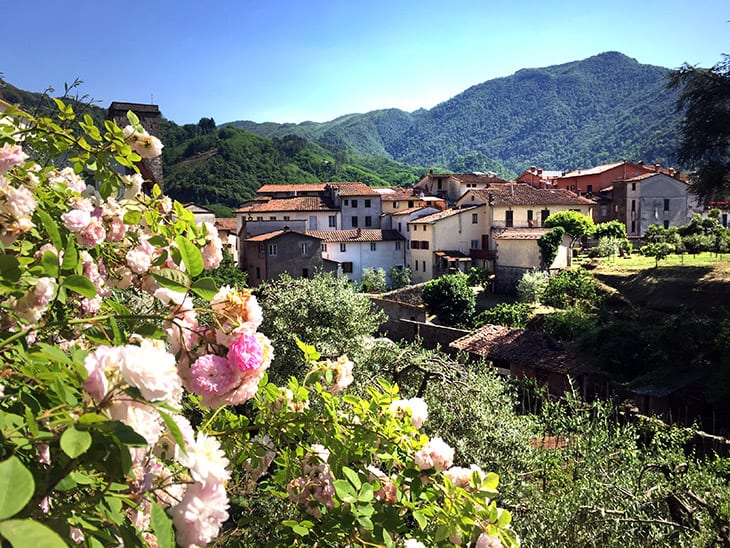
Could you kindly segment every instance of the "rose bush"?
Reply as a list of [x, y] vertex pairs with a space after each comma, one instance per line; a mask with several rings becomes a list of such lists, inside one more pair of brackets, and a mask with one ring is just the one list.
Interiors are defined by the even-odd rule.
[[11, 108], [0, 123], [0, 428], [0, 537], [14, 546], [111, 545], [202, 546], [220, 537], [234, 541], [248, 518], [231, 513], [252, 498], [269, 498], [284, 508], [289, 519], [270, 523], [270, 543], [280, 545], [431, 545], [513, 546], [518, 542], [509, 527], [511, 515], [495, 506], [497, 475], [476, 468], [453, 467], [454, 450], [437, 437], [431, 440], [418, 430], [429, 414], [422, 399], [399, 400], [397, 387], [383, 382], [369, 389], [367, 399], [348, 395], [345, 388], [354, 380], [349, 359], [322, 360], [314, 348], [301, 343], [309, 371], [301, 383], [292, 378], [286, 388], [269, 384], [266, 373], [275, 349], [258, 329], [263, 317], [255, 297], [247, 289], [217, 286], [208, 272], [221, 262], [221, 242], [212, 224], [196, 224], [193, 215], [152, 187], [150, 196], [141, 192], [144, 182], [136, 167], [141, 158], [159, 155], [163, 144], [145, 131], [132, 113], [124, 130], [108, 120], [101, 129], [87, 115], [78, 121], [72, 107], [57, 99], [58, 118], [38, 117]]

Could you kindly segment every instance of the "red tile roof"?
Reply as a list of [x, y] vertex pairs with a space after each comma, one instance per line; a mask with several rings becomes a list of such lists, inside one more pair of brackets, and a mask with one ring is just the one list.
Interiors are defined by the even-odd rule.
[[325, 192], [326, 183], [299, 183], [297, 184], [265, 184], [260, 187], [257, 192], [261, 194], [288, 192]]
[[402, 201], [417, 200], [421, 199], [419, 194], [415, 196], [412, 189], [393, 189], [393, 192], [384, 193], [380, 193], [382, 201]]
[[394, 230], [366, 229], [357, 230], [332, 230], [328, 231], [312, 230], [308, 230], [306, 234], [321, 239], [326, 242], [349, 242], [353, 241], [360, 242], [391, 241], [406, 240], [401, 234]]
[[263, 202], [256, 202], [247, 204], [236, 210], [236, 213], [249, 213], [289, 211], [336, 211], [327, 204], [322, 198], [305, 196], [306, 197], [284, 198], [273, 199]]
[[249, 237], [244, 240], [246, 242], [261, 242], [269, 240], [274, 239], [282, 235], [287, 233], [296, 234], [299, 236], [307, 236], [313, 238], [317, 238], [317, 237], [308, 233], [304, 234], [299, 232], [293, 231], [287, 228], [265, 233], [264, 233]]
[[445, 218], [471, 211], [479, 207], [478, 205], [470, 207], [459, 208], [461, 209], [454, 208], [448, 209], [435, 213], [419, 218], [409, 222], [412, 224], [419, 223], [424, 224], [428, 224], [433, 223]]
[[469, 189], [467, 193], [471, 192], [486, 202], [492, 201], [495, 206], [508, 206], [521, 205], [525, 206], [538, 205], [594, 205], [594, 202], [567, 190], [559, 189], [537, 189], [526, 183], [491, 185], [488, 189]]
[[340, 196], [380, 196], [380, 194], [364, 183], [360, 182], [330, 182], [326, 185], [336, 188], [339, 192]]
[[576, 356], [565, 350], [562, 345], [544, 333], [520, 329], [514, 329], [502, 326], [492, 325], [486, 325], [476, 331], [451, 343], [450, 347], [482, 356], [490, 360], [561, 373], [567, 373], [579, 366]]
[[222, 230], [231, 232], [235, 232], [237, 229], [237, 220], [234, 216], [234, 218], [216, 218], [215, 225], [218, 230]]

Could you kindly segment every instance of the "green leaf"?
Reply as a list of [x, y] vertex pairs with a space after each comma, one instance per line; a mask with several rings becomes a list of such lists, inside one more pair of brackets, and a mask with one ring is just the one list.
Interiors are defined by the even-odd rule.
[[61, 266], [62, 271], [73, 271], [76, 267], [79, 261], [79, 257], [78, 252], [74, 238], [69, 238], [66, 246], [64, 252], [62, 261]]
[[18, 513], [30, 500], [34, 492], [35, 486], [32, 474], [22, 463], [17, 457], [13, 456], [8, 459], [0, 463], [0, 520], [6, 519]]
[[203, 256], [199, 248], [183, 236], [177, 236], [175, 241], [180, 252], [182, 259], [187, 271], [191, 277], [195, 277], [202, 273], [204, 266]]
[[54, 531], [48, 527], [36, 521], [29, 519], [23, 520], [11, 520], [0, 522], [0, 535], [6, 539], [15, 548], [24, 548], [30, 546], [36, 546], [46, 548], [68, 548], [66, 542]]
[[354, 486], [355, 490], [359, 490], [361, 486], [361, 482], [357, 472], [346, 466], [342, 466], [342, 471], [343, 473], [353, 486]]
[[336, 493], [339, 499], [347, 503], [353, 503], [357, 501], [356, 492], [348, 481], [342, 479], [334, 480], [334, 485]]
[[183, 436], [181, 431], [178, 425], [171, 416], [167, 413], [158, 408], [157, 410], [160, 416], [165, 423], [177, 445], [185, 452], [185, 444]]
[[129, 110], [127, 112], [127, 118], [131, 125], [137, 127], [140, 123], [139, 119], [133, 111]]
[[128, 210], [125, 214], [123, 220], [125, 224], [132, 225], [140, 224], [139, 223], [142, 217], [142, 212], [138, 210]]
[[217, 294], [218, 290], [214, 279], [210, 277], [207, 277], [196, 280], [192, 285], [191, 290], [206, 301], [210, 302], [215, 295]]
[[81, 455], [87, 451], [91, 445], [92, 438], [89, 432], [76, 430], [73, 426], [63, 432], [60, 439], [60, 448], [71, 458], [75, 458]]
[[88, 298], [93, 298], [98, 294], [94, 285], [87, 277], [80, 275], [70, 275], [63, 278], [62, 285], [65, 288]]
[[43, 255], [41, 261], [45, 274], [50, 277], [54, 278], [58, 278], [59, 268], [59, 262], [58, 255], [50, 251], [43, 252]]
[[366, 483], [362, 485], [363, 486], [357, 499], [361, 502], [370, 502], [374, 498], [374, 494], [372, 485]]
[[147, 447], [147, 440], [130, 427], [118, 421], [114, 421], [114, 433], [121, 443], [128, 446], [141, 447]]
[[17, 282], [21, 276], [21, 272], [18, 260], [15, 256], [2, 254], [4, 255], [0, 255], [0, 276], [4, 279], [13, 282]]
[[51, 216], [45, 211], [37, 208], [33, 216], [37, 218], [38, 223], [43, 226], [43, 227], [47, 233], [51, 243], [59, 250], [63, 249], [63, 244], [58, 226]]
[[162, 507], [157, 503], [152, 503], [152, 506], [150, 516], [151, 520], [150, 522], [152, 530], [156, 537], [158, 545], [162, 548], [175, 548], [175, 541], [173, 528], [171, 520]]
[[421, 530], [425, 530], [425, 529], [427, 525], [427, 519], [423, 512], [419, 510], [415, 510], [412, 514], [414, 519], [415, 519], [419, 526]]
[[186, 273], [179, 270], [167, 268], [169, 269], [161, 269], [155, 272], [151, 272], [152, 275], [158, 283], [162, 286], [177, 292], [187, 292], [191, 282], [190, 276]]

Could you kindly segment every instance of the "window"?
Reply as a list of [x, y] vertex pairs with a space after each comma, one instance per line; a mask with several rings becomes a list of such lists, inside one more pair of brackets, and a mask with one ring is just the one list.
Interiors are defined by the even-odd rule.
[[349, 206], [349, 200], [345, 199], [344, 201], [343, 199], [343, 205], [345, 206]]
[[425, 260], [423, 261], [422, 262], [422, 271], [425, 272], [426, 272], [426, 264]]
[[442, 180], [443, 179], [439, 178], [437, 180], [437, 186], [438, 190], [442, 190]]
[[321, 251], [323, 252], [327, 252], [327, 245], [326, 243], [322, 243], [321, 246]]
[[275, 221], [276, 220], [276, 216], [270, 216], [270, 220], [273, 221]]
[[408, 224], [407, 223], [407, 227], [406, 231], [409, 232], [410, 232], [410, 225]]
[[471, 243], [470, 248], [473, 249], [479, 249], [479, 240], [471, 240]]
[[396, 250], [400, 250], [401, 248], [401, 243], [400, 241], [396, 241], [395, 244], [395, 248]]
[[278, 253], [278, 249], [277, 244], [269, 244], [268, 249], [268, 255], [271, 256], [276, 256]]
[[636, 232], [636, 221], [634, 220], [632, 220], [631, 225], [631, 232], [632, 234]]
[[545, 220], [550, 216], [550, 210], [548, 209], [545, 209], [541, 210], [541, 224], [544, 224]]
[[669, 220], [664, 220], [663, 224], [665, 229], [668, 229], [669, 227]]
[[309, 278], [309, 269], [307, 268], [303, 268], [302, 271], [302, 277], [306, 279], [307, 278]]
[[636, 200], [631, 199], [631, 211], [635, 211], [636, 209]]
[[635, 182], [631, 184], [631, 190], [634, 191], [636, 190], [636, 184]]
[[663, 202], [664, 207], [664, 211], [669, 211], [670, 207], [669, 208], [670, 200], [668, 199], [664, 199]]
[[592, 185], [587, 185], [587, 191], [588, 193], [592, 193]]
[[288, 221], [290, 220], [290, 216], [284, 216], [283, 219], [284, 221]]
[[371, 227], [372, 225], [372, 217], [370, 216], [365, 216], [365, 226], [367, 227]]
[[513, 227], [514, 221], [513, 223], [514, 212], [511, 210], [507, 210], [505, 213], [505, 227]]
[[394, 201], [393, 204], [393, 209], [398, 209], [399, 207], [399, 203], [398, 201]]
[[365, 208], [370, 208], [371, 206], [371, 200], [369, 199], [365, 199], [364, 202]]
[[342, 269], [343, 273], [352, 273], [353, 271], [353, 263], [351, 262], [343, 262], [342, 265]]
[[307, 242], [303, 242], [300, 244], [301, 252], [302, 256], [306, 256], [308, 253], [308, 244]]
[[420, 248], [423, 249], [429, 249], [429, 241], [421, 241], [420, 244]]
[[412, 240], [411, 243], [411, 249], [419, 249], [420, 247], [420, 242], [416, 240]]
[[398, 224], [398, 231], [401, 232], [402, 232], [402, 224], [400, 221]]
[[412, 201], [408, 201], [408, 208], [413, 208], [414, 206], [414, 202]]
[[352, 227], [358, 227], [358, 218], [357, 216], [353, 216], [351, 221]]
[[527, 210], [527, 216], [528, 226], [532, 226], [532, 222], [534, 219], [534, 211], [532, 210]]
[[472, 224], [477, 224], [478, 222], [478, 215], [477, 213], [473, 213], [472, 216]]
[[352, 202], [352, 207], [354, 208], [358, 207], [358, 200], [353, 199]]
[[257, 266], [256, 269], [256, 277], [257, 279], [261, 279], [261, 276], [260, 267]]
[[419, 266], [418, 261], [415, 261], [415, 271], [418, 271], [419, 270]]
[[264, 220], [263, 217], [264, 216], [257, 216], [256, 220], [258, 221], [262, 221]]
[[376, 251], [376, 242], [371, 242], [370, 245], [370, 250], [372, 251]]
[[340, 252], [344, 252], [343, 253], [347, 251], [345, 243], [340, 243]]
[[330, 215], [328, 219], [329, 219], [329, 227], [334, 228], [336, 228], [336, 215]]

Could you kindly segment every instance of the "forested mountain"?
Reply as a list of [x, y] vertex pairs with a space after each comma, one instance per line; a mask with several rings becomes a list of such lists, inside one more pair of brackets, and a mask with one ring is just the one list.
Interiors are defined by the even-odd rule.
[[584, 60], [544, 68], [520, 70], [512, 76], [490, 80], [475, 86], [431, 109], [409, 113], [394, 109], [347, 115], [325, 123], [286, 124], [235, 122], [231, 124], [268, 137], [281, 136], [294, 133], [327, 145], [344, 146], [361, 153], [384, 154], [393, 159], [413, 165], [443, 165], [455, 171], [490, 170], [506, 175], [520, 172], [532, 164], [547, 169], [568, 169], [586, 167], [625, 158], [672, 164], [678, 141], [676, 94], [666, 89], [668, 69], [640, 63], [620, 53], [608, 52]]

